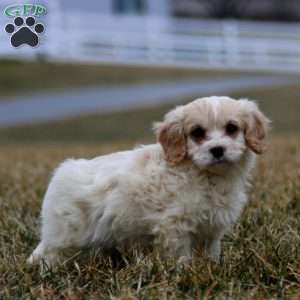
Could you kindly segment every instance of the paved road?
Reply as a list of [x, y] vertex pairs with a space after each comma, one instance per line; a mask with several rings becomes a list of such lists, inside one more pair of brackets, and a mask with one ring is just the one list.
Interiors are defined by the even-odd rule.
[[289, 83], [290, 79], [280, 76], [234, 76], [222, 78], [205, 78], [155, 83], [142, 83], [121, 86], [72, 89], [65, 91], [56, 92], [38, 93], [31, 96], [20, 96], [1, 99], [0, 104], [0, 126], [7, 126], [53, 120], [77, 115], [97, 112], [102, 113], [167, 102], [177, 99], [181, 97], [226, 94], [230, 92], [260, 87], [264, 87]]

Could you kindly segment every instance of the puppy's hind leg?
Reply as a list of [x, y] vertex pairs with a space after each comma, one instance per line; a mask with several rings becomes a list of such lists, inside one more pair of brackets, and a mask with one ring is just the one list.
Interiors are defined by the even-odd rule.
[[59, 262], [59, 252], [66, 247], [65, 246], [67, 239], [68, 234], [66, 225], [63, 225], [63, 222], [59, 219], [54, 222], [55, 219], [52, 219], [52, 223], [50, 219], [47, 222], [43, 221], [42, 228], [41, 241], [26, 262], [29, 264], [41, 264], [41, 265], [45, 264], [49, 267], [53, 267], [55, 265]]
[[31, 265], [40, 264], [41, 266], [45, 264], [50, 268], [57, 264], [58, 260], [59, 260], [58, 251], [54, 249], [49, 248], [48, 250], [47, 247], [43, 242], [40, 242], [39, 244], [27, 260], [27, 263]]
[[75, 212], [66, 214], [65, 212], [58, 213], [51, 211], [47, 211], [47, 213], [43, 215], [42, 220], [43, 220], [42, 224], [41, 241], [37, 247], [27, 261], [30, 264], [47, 264], [48, 267], [52, 267], [60, 262], [60, 254], [66, 249], [74, 247], [80, 247], [82, 232], [78, 226], [76, 226], [74, 219], [79, 221], [79, 216]]

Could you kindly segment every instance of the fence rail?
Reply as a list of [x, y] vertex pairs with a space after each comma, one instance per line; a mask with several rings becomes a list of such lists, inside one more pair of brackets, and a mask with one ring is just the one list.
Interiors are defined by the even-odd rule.
[[180, 19], [143, 16], [103, 16], [93, 13], [88, 14], [74, 13], [69, 13], [65, 15], [57, 15], [48, 21], [46, 34], [40, 47], [36, 49], [25, 47], [21, 49], [12, 49], [4, 32], [0, 33], [0, 56], [25, 57], [43, 56], [49, 60], [87, 62], [100, 62], [178, 66], [193, 67], [241, 69], [250, 70], [271, 70], [289, 72], [300, 72], [300, 24], [265, 23], [260, 22], [180, 20]]

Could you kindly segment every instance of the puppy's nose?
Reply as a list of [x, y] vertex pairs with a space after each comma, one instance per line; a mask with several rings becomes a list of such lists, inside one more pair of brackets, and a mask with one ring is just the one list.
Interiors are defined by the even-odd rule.
[[224, 154], [225, 150], [223, 147], [219, 146], [215, 147], [214, 147], [210, 149], [210, 151], [214, 158], [220, 159]]

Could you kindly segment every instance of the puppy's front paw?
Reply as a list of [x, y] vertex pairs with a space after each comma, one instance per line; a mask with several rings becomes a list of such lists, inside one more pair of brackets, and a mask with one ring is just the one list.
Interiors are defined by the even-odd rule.
[[221, 262], [221, 255], [220, 255], [213, 253], [208, 253], [207, 255], [209, 259], [213, 261], [215, 263], [220, 264]]
[[192, 258], [188, 256], [181, 256], [177, 259], [177, 263], [180, 265], [187, 266], [185, 265], [190, 265], [190, 264], [192, 260]]
[[214, 240], [216, 241], [211, 242], [207, 248], [206, 246], [206, 251], [205, 251], [209, 259], [210, 259], [216, 263], [220, 264], [221, 250], [221, 244], [219, 240]]

